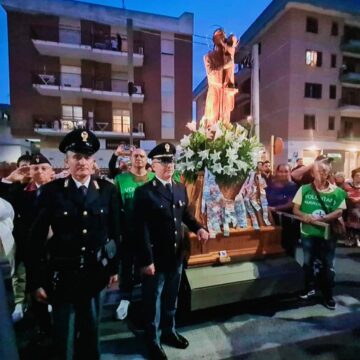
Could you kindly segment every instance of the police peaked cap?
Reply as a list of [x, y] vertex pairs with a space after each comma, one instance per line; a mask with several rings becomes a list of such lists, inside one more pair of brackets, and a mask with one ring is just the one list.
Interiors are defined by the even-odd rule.
[[59, 149], [62, 153], [66, 153], [67, 151], [71, 151], [75, 153], [79, 153], [84, 154], [91, 155], [97, 152], [100, 146], [100, 142], [94, 133], [88, 130], [82, 129], [76, 129], [67, 134], [62, 140], [59, 145]]
[[30, 165], [37, 165], [46, 163], [50, 165], [51, 167], [51, 164], [49, 160], [43, 155], [39, 153], [40, 154], [35, 154], [31, 156]]
[[160, 159], [158, 160], [172, 162], [174, 158], [174, 156], [176, 152], [176, 147], [172, 144], [168, 142], [158, 144], [155, 148], [152, 149], [148, 155], [149, 158], [153, 160], [156, 159]]

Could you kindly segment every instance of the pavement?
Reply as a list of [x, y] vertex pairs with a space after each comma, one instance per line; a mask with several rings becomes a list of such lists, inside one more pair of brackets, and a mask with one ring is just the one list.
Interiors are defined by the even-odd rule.
[[[295, 294], [291, 294], [261, 299], [198, 311], [190, 313], [184, 310], [178, 312], [177, 321], [177, 330], [190, 340], [190, 345], [185, 351], [163, 346], [170, 360], [226, 359], [269, 360], [288, 359], [293, 360], [360, 359], [360, 248], [345, 248], [340, 244], [337, 249], [336, 264], [337, 271], [335, 293], [337, 307], [335, 311], [328, 310], [321, 303], [321, 295], [317, 296], [309, 302], [299, 300]], [[147, 352], [144, 344], [141, 301], [132, 302], [127, 320], [119, 321], [114, 319], [114, 313], [119, 300], [119, 292], [111, 289], [107, 294], [101, 325], [102, 360], [127, 359], [147, 359]], [[33, 355], [29, 357], [24, 336], [18, 327], [18, 339], [24, 359], [29, 358], [34, 359]], [[298, 249], [297, 260], [302, 263], [302, 251]], [[135, 300], [139, 299], [139, 288], [135, 293]]]

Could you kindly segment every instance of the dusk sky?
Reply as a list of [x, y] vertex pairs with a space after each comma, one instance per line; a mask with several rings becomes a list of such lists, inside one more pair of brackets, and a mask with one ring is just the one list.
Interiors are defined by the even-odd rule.
[[[202, 80], [205, 75], [203, 63], [203, 55], [212, 47], [211, 36], [214, 29], [220, 26], [224, 28], [227, 33], [233, 32], [239, 37], [269, 4], [272, 0], [258, 0], [250, 2], [243, 0], [233, 0], [226, 2], [222, 2], [210, 0], [175, 0], [166, 2], [163, 0], [87, 0], [83, 2], [94, 3], [110, 6], [121, 7], [124, 1], [126, 9], [179, 17], [184, 12], [192, 12], [194, 15], [194, 35], [198, 35], [193, 38], [194, 42], [193, 65], [193, 88]], [[8, 66], [7, 29], [6, 14], [3, 8], [0, 8], [0, 103], [10, 103], [10, 98]]]

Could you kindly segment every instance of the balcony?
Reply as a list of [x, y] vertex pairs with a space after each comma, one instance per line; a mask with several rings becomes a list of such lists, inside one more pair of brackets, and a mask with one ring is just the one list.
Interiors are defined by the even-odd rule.
[[343, 98], [339, 100], [339, 105], [340, 115], [343, 117], [360, 117], [360, 89], [359, 91], [359, 96], [355, 97]]
[[[89, 120], [83, 119], [65, 118], [49, 120], [45, 120], [40, 116], [35, 116], [33, 122], [34, 128], [34, 132], [40, 135], [54, 137], [62, 137], [74, 129], [81, 128], [87, 129], [93, 131], [96, 136], [100, 138], [113, 139], [129, 139], [131, 133], [125, 132], [108, 131], [109, 123], [95, 120]], [[135, 130], [138, 130], [133, 132], [133, 139], [144, 139], [146, 134], [142, 131], [144, 126], [141, 123], [141, 128]]]
[[343, 52], [350, 53], [360, 54], [360, 40], [348, 40], [341, 44], [341, 49]]
[[359, 85], [360, 87], [360, 73], [356, 72], [343, 72], [340, 76], [340, 80], [343, 84], [341, 85], [346, 86]]
[[[97, 78], [83, 74], [51, 72], [50, 73], [32, 72], [32, 81], [33, 87], [40, 95], [70, 98], [76, 97], [106, 101], [113, 101], [127, 103], [130, 97], [128, 93], [128, 82], [125, 80]], [[143, 103], [144, 97], [141, 86], [136, 85], [137, 92], [132, 95], [132, 103]]]
[[[110, 36], [94, 33], [89, 33], [78, 30], [62, 28], [56, 29], [52, 27], [42, 27], [38, 26], [31, 28], [31, 33], [32, 41], [35, 47], [41, 55], [60, 57], [72, 59], [84, 59], [104, 63], [123, 66], [127, 66], [128, 62], [127, 43], [125, 38], [120, 46], [116, 36]], [[140, 67], [143, 65], [143, 46], [138, 42], [134, 42], [133, 66]]]
[[337, 136], [339, 140], [347, 142], [359, 142], [360, 140], [360, 132], [356, 133], [355, 133], [352, 131], [339, 130], [338, 132], [338, 136]]

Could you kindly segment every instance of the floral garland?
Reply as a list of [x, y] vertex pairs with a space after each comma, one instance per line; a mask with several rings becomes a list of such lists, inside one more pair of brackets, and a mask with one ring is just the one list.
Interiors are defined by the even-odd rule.
[[181, 139], [178, 148], [177, 169], [184, 177], [187, 182], [195, 182], [199, 171], [204, 171], [206, 168], [215, 175], [217, 183], [227, 185], [244, 182], [249, 172], [255, 168], [259, 153], [261, 149], [261, 145], [255, 137], [249, 137], [248, 132], [245, 128], [238, 124], [234, 125], [225, 125], [219, 122], [208, 129], [201, 127], [197, 130], [195, 123], [188, 123], [187, 126], [191, 131], [191, 135], [186, 135]]

